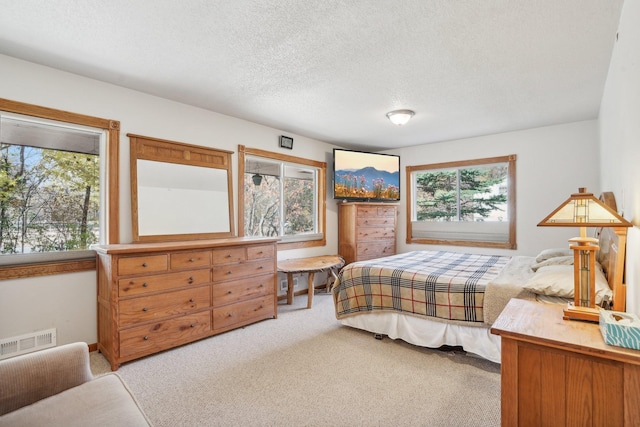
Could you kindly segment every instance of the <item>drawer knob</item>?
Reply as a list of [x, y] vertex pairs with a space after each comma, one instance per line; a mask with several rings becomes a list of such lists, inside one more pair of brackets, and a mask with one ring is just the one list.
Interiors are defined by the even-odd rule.
[[142, 284], [142, 287], [147, 288], [148, 286], [148, 285], [146, 282]]
[[188, 283], [191, 284], [194, 282], [194, 278], [192, 276], [188, 278]]
[[192, 298], [190, 298], [189, 302], [193, 303], [194, 301], [194, 299]]
[[227, 294], [230, 294], [228, 295], [232, 294], [232, 291], [231, 290], [228, 290]]
[[190, 328], [194, 328], [196, 326], [194, 324], [190, 324]]
[[143, 312], [147, 312], [148, 310], [145, 306], [142, 310]]
[[230, 275], [232, 274], [232, 271], [229, 271], [225, 274]]
[[230, 258], [233, 256], [231, 254], [226, 254], [228, 255], [225, 257]]
[[262, 269], [265, 267], [263, 266], [259, 266], [258, 269]]
[[264, 286], [265, 285], [261, 283], [259, 286], [259, 288], [263, 288]]
[[147, 263], [146, 262], [142, 264], [143, 265], [141, 266], [146, 268], [147, 267]]
[[190, 262], [194, 262], [195, 261], [194, 258], [190, 258], [189, 261]]
[[143, 340], [144, 339], [146, 341], [150, 338], [148, 336], [144, 336]]
[[232, 317], [232, 314], [230, 313], [228, 313], [227, 317], [230, 318]]
[[259, 251], [258, 253], [259, 255], [265, 253], [263, 251]]

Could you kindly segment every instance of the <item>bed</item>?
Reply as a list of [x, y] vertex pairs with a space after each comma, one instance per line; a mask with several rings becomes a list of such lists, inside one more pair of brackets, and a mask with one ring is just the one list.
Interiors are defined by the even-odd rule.
[[[547, 249], [534, 256], [509, 256], [438, 251], [417, 251], [349, 264], [340, 271], [332, 289], [336, 318], [344, 325], [425, 347], [460, 346], [466, 351], [495, 362], [500, 363], [500, 337], [490, 333], [490, 327], [510, 299], [517, 298], [535, 300], [541, 303], [566, 303], [573, 298], [573, 253], [568, 247]], [[614, 303], [614, 309], [624, 312], [625, 290], [622, 282], [626, 229], [604, 228], [597, 231], [600, 244], [596, 285], [596, 302], [602, 305]], [[604, 200], [615, 209], [615, 201], [610, 193], [603, 193]]]

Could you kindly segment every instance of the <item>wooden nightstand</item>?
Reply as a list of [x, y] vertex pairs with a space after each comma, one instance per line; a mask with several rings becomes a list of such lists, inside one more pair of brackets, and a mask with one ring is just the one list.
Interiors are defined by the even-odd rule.
[[491, 328], [491, 332], [501, 336], [502, 347], [501, 384], [501, 408], [502, 426], [542, 425], [557, 426], [631, 426], [640, 424], [640, 351], [606, 345], [597, 324], [562, 319], [562, 306], [522, 300], [512, 299]]

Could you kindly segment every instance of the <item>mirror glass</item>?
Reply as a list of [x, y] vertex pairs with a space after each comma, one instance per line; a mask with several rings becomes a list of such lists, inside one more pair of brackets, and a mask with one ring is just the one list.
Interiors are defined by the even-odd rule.
[[138, 236], [170, 234], [217, 233], [230, 231], [229, 221], [227, 170], [138, 159], [137, 163], [138, 215]]
[[130, 134], [126, 134], [130, 137], [132, 232], [133, 242], [155, 242], [185, 240], [226, 238], [234, 236], [234, 223], [231, 172], [231, 151], [222, 150]]

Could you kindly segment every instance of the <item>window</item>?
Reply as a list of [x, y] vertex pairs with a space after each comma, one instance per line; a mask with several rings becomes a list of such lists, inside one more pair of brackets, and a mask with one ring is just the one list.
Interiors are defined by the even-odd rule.
[[[0, 279], [34, 276], [91, 269], [95, 268], [95, 253], [89, 249], [93, 243], [117, 243], [118, 234], [117, 203], [117, 165], [119, 122], [111, 121], [0, 99], [0, 263], [3, 267]], [[37, 267], [27, 265], [38, 263]]]
[[100, 146], [104, 136], [102, 131], [69, 126], [23, 117], [0, 114], [0, 254], [20, 254], [87, 250], [91, 244], [98, 243], [100, 234], [99, 210], [100, 206]]
[[410, 186], [410, 193], [407, 199], [407, 211], [411, 213], [411, 219], [407, 224], [407, 243], [418, 243], [504, 248], [516, 249], [515, 226], [515, 155], [464, 161], [407, 167], [407, 181]]
[[325, 183], [325, 163], [260, 150], [250, 149], [240, 146], [239, 167], [239, 202], [240, 236], [262, 236], [277, 237], [281, 239], [280, 248], [292, 249], [298, 247], [325, 245], [324, 229]]

